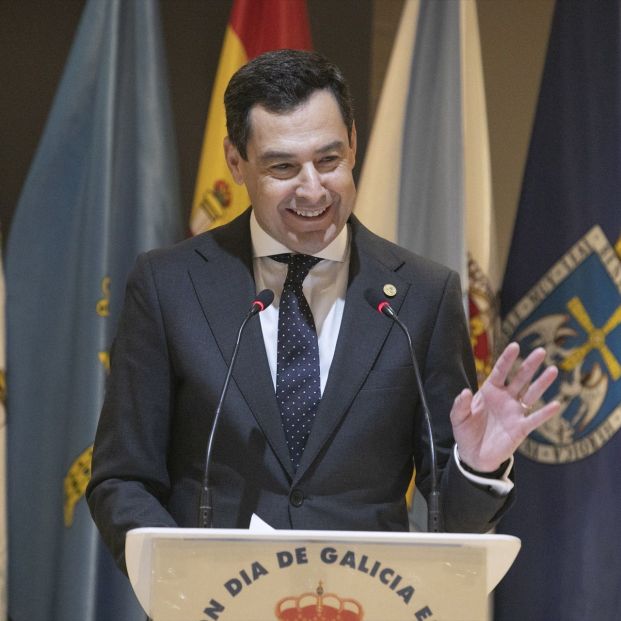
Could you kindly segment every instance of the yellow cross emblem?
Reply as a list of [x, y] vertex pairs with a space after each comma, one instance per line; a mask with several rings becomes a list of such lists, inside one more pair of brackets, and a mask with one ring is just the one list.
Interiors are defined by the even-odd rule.
[[563, 370], [572, 371], [586, 356], [593, 349], [598, 349], [614, 382], [621, 377], [621, 365], [607, 345], [606, 338], [617, 326], [621, 325], [621, 306], [619, 306], [602, 328], [595, 328], [582, 302], [577, 296], [568, 301], [567, 308], [571, 314], [585, 331], [588, 337], [586, 342], [571, 353], [560, 365]]

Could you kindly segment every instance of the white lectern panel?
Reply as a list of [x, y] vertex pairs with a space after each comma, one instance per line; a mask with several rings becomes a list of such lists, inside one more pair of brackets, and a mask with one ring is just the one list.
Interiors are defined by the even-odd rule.
[[275, 531], [260, 534], [249, 531], [221, 529], [138, 529], [128, 533], [126, 549], [129, 576], [140, 602], [155, 621], [256, 621], [302, 619], [341, 619], [345, 621], [395, 621], [417, 619], [476, 621], [485, 618], [488, 594], [508, 569], [517, 554], [520, 544], [516, 538], [496, 535], [306, 531]]

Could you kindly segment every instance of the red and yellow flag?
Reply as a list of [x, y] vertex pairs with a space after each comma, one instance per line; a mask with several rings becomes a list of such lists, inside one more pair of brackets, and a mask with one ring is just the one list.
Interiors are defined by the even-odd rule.
[[236, 184], [229, 172], [223, 154], [223, 142], [226, 135], [226, 124], [223, 97], [228, 82], [236, 70], [253, 58], [267, 51], [285, 48], [308, 49], [312, 47], [306, 0], [235, 0], [225, 35], [219, 64], [211, 96], [189, 227], [193, 234], [227, 223], [249, 206], [249, 200], [245, 187]]

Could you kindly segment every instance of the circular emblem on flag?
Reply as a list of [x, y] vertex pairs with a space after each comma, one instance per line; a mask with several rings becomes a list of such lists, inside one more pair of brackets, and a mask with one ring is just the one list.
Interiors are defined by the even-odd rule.
[[503, 324], [503, 335], [520, 343], [522, 358], [538, 346], [546, 349], [546, 364], [555, 364], [559, 370], [559, 375], [536, 408], [553, 399], [562, 404], [560, 413], [539, 427], [520, 447], [520, 452], [531, 459], [544, 463], [557, 464], [575, 461], [588, 457], [606, 444], [621, 427], [621, 262], [599, 227], [594, 227], [552, 267], [515, 307]]

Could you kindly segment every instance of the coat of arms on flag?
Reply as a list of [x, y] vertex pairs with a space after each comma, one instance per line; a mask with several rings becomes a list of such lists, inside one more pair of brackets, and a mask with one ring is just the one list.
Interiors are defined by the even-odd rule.
[[603, 446], [621, 428], [621, 260], [599, 226], [595, 226], [565, 254], [516, 305], [503, 322], [503, 337], [519, 341], [523, 357], [538, 346], [547, 350], [546, 363], [558, 365], [560, 375], [544, 397], [545, 401], [556, 399], [562, 404], [561, 413], [531, 435], [519, 449], [522, 454], [538, 462], [555, 464], [575, 461], [587, 457]]

